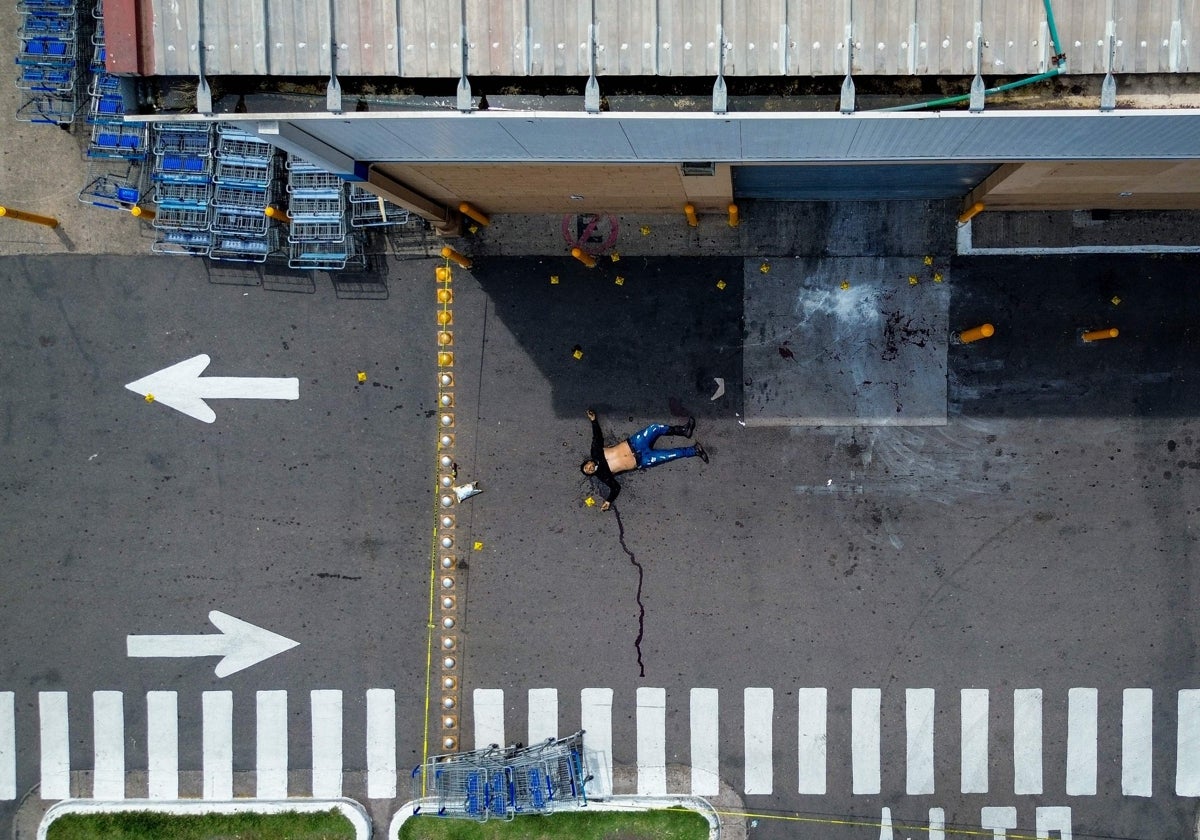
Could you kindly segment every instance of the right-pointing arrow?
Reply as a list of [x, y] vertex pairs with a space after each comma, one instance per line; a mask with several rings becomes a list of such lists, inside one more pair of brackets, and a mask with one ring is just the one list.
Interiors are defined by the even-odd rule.
[[297, 642], [222, 612], [214, 610], [207, 617], [221, 633], [205, 635], [127, 635], [127, 655], [131, 657], [187, 657], [222, 656], [215, 669], [216, 677], [223, 678], [297, 646]]

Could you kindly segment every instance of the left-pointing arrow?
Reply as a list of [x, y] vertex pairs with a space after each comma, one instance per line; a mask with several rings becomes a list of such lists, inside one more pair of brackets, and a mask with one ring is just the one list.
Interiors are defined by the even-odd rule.
[[218, 377], [200, 377], [211, 361], [209, 355], [201, 354], [158, 371], [126, 385], [127, 389], [207, 423], [212, 423], [217, 415], [206, 403], [204, 399], [270, 399], [295, 400], [299, 398], [298, 378]]
[[222, 612], [214, 610], [207, 617], [221, 633], [206, 635], [127, 635], [127, 656], [132, 657], [193, 657], [222, 656], [215, 669], [216, 677], [223, 678], [297, 646], [297, 642]]

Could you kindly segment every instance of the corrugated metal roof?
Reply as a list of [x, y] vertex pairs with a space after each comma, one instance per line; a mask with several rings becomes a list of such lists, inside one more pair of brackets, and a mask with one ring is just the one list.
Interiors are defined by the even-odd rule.
[[[1044, 5], [1032, 0], [640, 0], [595, 0], [594, 34], [599, 75], [715, 76], [722, 63], [726, 76], [844, 75], [851, 55], [853, 73], [865, 75], [972, 75], [978, 67], [986, 75], [1023, 75], [1046, 71], [1053, 53]], [[587, 76], [589, 63], [592, 0], [312, 0], [300, 4], [289, 0], [124, 0], [152, 5], [155, 74], [192, 76], [199, 71], [198, 44], [204, 39], [206, 73], [326, 76], [330, 71], [330, 45], [337, 41], [337, 75], [458, 78], [461, 70], [464, 23], [469, 73], [475, 76]], [[1070, 72], [1103, 73], [1108, 67], [1110, 30], [1115, 73], [1194, 72], [1200, 68], [1195, 38], [1200, 35], [1200, 0], [1053, 0], [1054, 16]]]

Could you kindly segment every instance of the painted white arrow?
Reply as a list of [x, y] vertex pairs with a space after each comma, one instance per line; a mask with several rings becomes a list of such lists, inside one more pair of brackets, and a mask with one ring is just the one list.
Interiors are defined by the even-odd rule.
[[204, 399], [270, 399], [295, 400], [299, 398], [298, 378], [214, 377], [200, 377], [211, 361], [209, 355], [201, 354], [158, 371], [126, 385], [127, 389], [166, 405], [203, 422], [212, 423], [217, 415], [206, 403]]
[[725, 382], [723, 378], [714, 377], [714, 380], [717, 384], [717, 389], [713, 396], [710, 399], [710, 401], [715, 401], [725, 394]]
[[222, 657], [215, 670], [216, 677], [223, 678], [297, 646], [297, 642], [222, 612], [214, 610], [207, 617], [221, 633], [205, 635], [127, 635], [127, 656], [132, 657], [193, 657], [216, 656]]

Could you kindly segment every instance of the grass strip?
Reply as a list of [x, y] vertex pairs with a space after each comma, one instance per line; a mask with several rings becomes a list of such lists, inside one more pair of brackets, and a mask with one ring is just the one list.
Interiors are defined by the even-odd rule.
[[184, 815], [155, 812], [130, 811], [99, 814], [67, 814], [52, 822], [47, 833], [47, 840], [235, 840], [348, 840], [355, 840], [354, 826], [338, 811], [332, 809], [324, 812], [310, 813], [287, 812], [276, 814], [259, 813]]
[[709, 824], [701, 814], [681, 807], [657, 810], [632, 812], [588, 811], [519, 816], [509, 822], [491, 820], [481, 823], [470, 820], [421, 815], [408, 819], [401, 827], [398, 840], [616, 840], [708, 840]]

